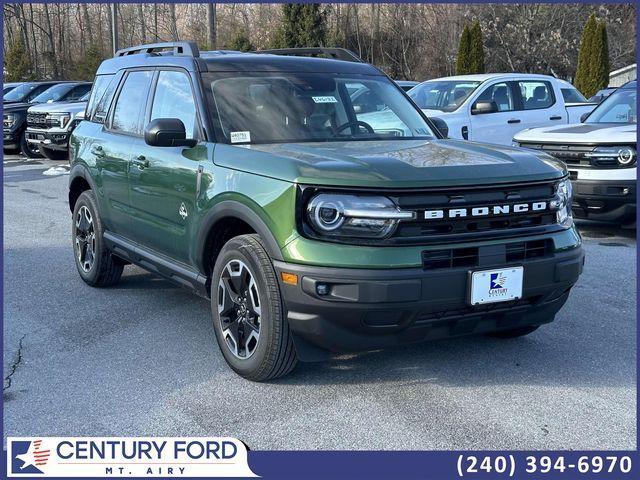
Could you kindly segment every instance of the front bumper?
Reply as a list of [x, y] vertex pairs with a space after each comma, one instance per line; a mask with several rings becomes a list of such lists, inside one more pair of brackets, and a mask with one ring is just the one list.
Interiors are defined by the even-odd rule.
[[573, 192], [574, 196], [572, 208], [575, 217], [599, 221], [612, 222], [623, 224], [634, 221], [636, 216], [636, 168], [622, 168], [618, 169], [570, 169], [570, 175], [573, 186]]
[[18, 148], [20, 145], [20, 132], [17, 130], [3, 129], [3, 148], [7, 149], [8, 148]]
[[[329, 351], [338, 352], [365, 350], [449, 337], [494, 331], [550, 322], [565, 302], [571, 288], [581, 274], [585, 256], [580, 245], [570, 250], [550, 253], [544, 257], [507, 264], [524, 266], [523, 298], [517, 301], [471, 306], [467, 303], [469, 271], [506, 267], [500, 246], [495, 246], [476, 268], [450, 268], [427, 270], [422, 268], [378, 269], [334, 268], [303, 265], [274, 261], [289, 321], [301, 360], [325, 359]], [[294, 273], [299, 277], [296, 285], [282, 283], [281, 272]], [[324, 283], [330, 286], [330, 294], [321, 296], [316, 293], [317, 283]]]
[[70, 131], [63, 129], [57, 129], [53, 128], [49, 129], [39, 129], [31, 127], [26, 128], [26, 139], [29, 143], [45, 147], [52, 150], [66, 151], [68, 148], [68, 140], [69, 142]]

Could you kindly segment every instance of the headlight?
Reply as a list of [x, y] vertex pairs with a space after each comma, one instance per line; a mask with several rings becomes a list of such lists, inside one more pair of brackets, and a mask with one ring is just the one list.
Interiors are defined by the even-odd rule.
[[585, 153], [585, 157], [592, 159], [592, 163], [597, 166], [601, 164], [600, 166], [609, 166], [616, 162], [621, 166], [630, 166], [636, 163], [637, 153], [635, 148], [631, 146], [601, 146], [596, 148], [591, 152]]
[[553, 199], [550, 203], [551, 209], [556, 211], [556, 219], [558, 223], [564, 226], [570, 226], [573, 221], [571, 209], [572, 201], [572, 186], [569, 179], [566, 179], [556, 184], [555, 194]]
[[400, 220], [414, 219], [414, 212], [401, 211], [389, 198], [381, 196], [362, 196], [324, 193], [317, 195], [310, 200], [306, 208], [307, 217], [312, 227], [318, 234], [326, 236], [343, 237], [383, 238], [391, 234], [397, 226]]
[[519, 143], [517, 141], [513, 140], [512, 141], [511, 146], [514, 147], [520, 147]]
[[13, 126], [16, 122], [18, 117], [14, 114], [3, 114], [3, 127], [5, 128], [9, 128]]
[[54, 113], [47, 115], [47, 124], [52, 127], [64, 128], [71, 118], [70, 114], [65, 112], [66, 113]]

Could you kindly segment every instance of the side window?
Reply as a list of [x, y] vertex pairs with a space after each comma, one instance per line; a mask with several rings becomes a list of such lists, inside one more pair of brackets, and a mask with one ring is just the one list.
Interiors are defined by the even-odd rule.
[[555, 99], [552, 88], [549, 82], [537, 81], [520, 81], [518, 83], [522, 97], [523, 105], [525, 110], [541, 109], [548, 108], [555, 103]]
[[583, 95], [575, 88], [561, 88], [561, 90], [565, 103], [586, 103], [587, 101]]
[[47, 84], [45, 85], [41, 85], [33, 89], [29, 94], [23, 101], [25, 102], [29, 102], [30, 101], [43, 92], [53, 86], [53, 84]]
[[483, 91], [476, 101], [477, 102], [495, 102], [499, 112], [512, 111], [514, 110], [514, 102], [512, 92], [507, 83], [503, 82], [489, 86]]
[[120, 76], [118, 75], [102, 75], [96, 77], [93, 85], [91, 97], [88, 103], [86, 116], [94, 122], [99, 123], [104, 123], [114, 94], [118, 85]]
[[151, 115], [151, 120], [159, 118], [176, 118], [181, 120], [184, 124], [187, 138], [195, 138], [197, 134], [196, 109], [194, 98], [189, 79], [185, 73], [177, 71], [161, 71], [159, 74], [154, 97]]
[[66, 100], [70, 101], [74, 101], [78, 100], [82, 97], [88, 92], [92, 85], [88, 84], [84, 84], [86, 85], [80, 85], [76, 87], [75, 87], [67, 94], [66, 99]]
[[121, 89], [114, 108], [111, 126], [113, 130], [136, 135], [142, 135], [141, 118], [141, 114], [144, 110], [146, 106], [146, 100], [153, 74], [153, 71], [131, 71], [127, 76]]

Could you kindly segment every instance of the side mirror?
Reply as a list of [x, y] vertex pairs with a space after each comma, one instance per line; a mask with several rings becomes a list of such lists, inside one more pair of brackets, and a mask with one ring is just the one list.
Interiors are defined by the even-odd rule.
[[494, 113], [499, 111], [497, 104], [493, 101], [478, 101], [472, 106], [471, 113], [474, 114], [483, 114]]
[[182, 121], [176, 118], [160, 118], [151, 121], [146, 127], [144, 131], [144, 135], [145, 143], [151, 146], [164, 147], [177, 147], [181, 146], [188, 147], [193, 147], [197, 144], [197, 140], [193, 139], [187, 139], [186, 134], [185, 127]]
[[586, 112], [581, 115], [580, 120], [581, 123], [584, 123], [588, 116], [589, 116], [590, 112]]
[[436, 117], [431, 117], [429, 118], [436, 128], [442, 135], [444, 138], [448, 138], [448, 135], [449, 131], [448, 126], [446, 122], [440, 118]]

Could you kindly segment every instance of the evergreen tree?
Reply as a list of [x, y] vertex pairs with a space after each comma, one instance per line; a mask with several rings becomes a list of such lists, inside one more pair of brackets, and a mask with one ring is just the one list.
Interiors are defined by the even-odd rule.
[[74, 74], [74, 78], [85, 80], [93, 80], [97, 70], [104, 58], [102, 51], [96, 43], [92, 42], [89, 45], [82, 59], [75, 65]]
[[245, 31], [241, 31], [236, 34], [229, 47], [231, 50], [235, 50], [243, 52], [254, 51], [255, 47], [251, 42], [248, 36]]
[[471, 63], [470, 59], [471, 47], [471, 31], [468, 25], [465, 26], [461, 35], [456, 65], [456, 74], [460, 75], [464, 75], [470, 73]]
[[31, 78], [30, 64], [22, 40], [18, 40], [9, 46], [4, 62], [4, 67], [6, 70], [6, 74], [4, 78], [4, 82], [12, 82], [30, 80]]
[[470, 38], [471, 42], [469, 51], [470, 59], [470, 69], [469, 73], [485, 73], [485, 68], [483, 44], [482, 31], [479, 21], [476, 20], [473, 24], [470, 30]]
[[592, 14], [588, 19], [583, 30], [578, 58], [578, 63], [574, 83], [577, 89], [581, 91], [586, 96], [592, 96], [587, 93], [591, 91], [591, 81], [592, 77], [591, 73], [593, 57], [593, 46], [598, 27], [595, 14]]
[[319, 4], [286, 4], [282, 6], [283, 14], [283, 21], [281, 26], [277, 31], [271, 43], [274, 48], [283, 48], [314, 47], [326, 45], [327, 36], [326, 15]]
[[591, 75], [590, 90], [584, 93], [589, 96], [594, 94], [599, 90], [607, 87], [609, 82], [609, 75], [610, 67], [606, 24], [605, 20], [598, 22], [596, 35], [593, 44], [593, 59], [591, 63]]

